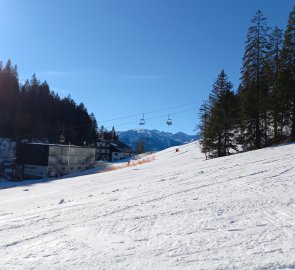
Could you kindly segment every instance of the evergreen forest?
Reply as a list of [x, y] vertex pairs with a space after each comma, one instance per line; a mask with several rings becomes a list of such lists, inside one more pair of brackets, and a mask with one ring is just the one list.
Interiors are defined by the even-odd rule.
[[[31, 79], [21, 85], [18, 78], [17, 66], [13, 66], [10, 60], [4, 66], [0, 63], [0, 137], [4, 137], [9, 138], [17, 142], [23, 141], [32, 142], [59, 143], [69, 143], [77, 145], [88, 145], [95, 142], [98, 137], [98, 133], [97, 122], [93, 114], [89, 114], [83, 103], [78, 104], [69, 96], [61, 99], [58, 94], [50, 90], [49, 85], [45, 82], [41, 83], [34, 74]], [[111, 133], [104, 129], [105, 134], [109, 137]]]
[[295, 5], [289, 14], [287, 27], [284, 31], [276, 26], [272, 29], [268, 26], [267, 19], [259, 9], [252, 20], [246, 36], [245, 51], [242, 59], [242, 63], [240, 83], [237, 90], [233, 91], [233, 85], [224, 70], [219, 73], [208, 98], [202, 105], [200, 109], [200, 122], [199, 127], [201, 140], [200, 141], [202, 152], [209, 158], [225, 156], [238, 151], [258, 149], [277, 144], [295, 141]]

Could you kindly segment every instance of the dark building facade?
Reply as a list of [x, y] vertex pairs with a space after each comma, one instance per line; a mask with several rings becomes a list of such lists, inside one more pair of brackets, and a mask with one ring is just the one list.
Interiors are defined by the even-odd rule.
[[71, 145], [40, 144], [36, 143], [24, 144], [26, 143], [18, 143], [16, 150], [16, 160], [19, 172], [22, 177], [51, 177], [63, 175], [73, 172], [80, 171], [92, 167], [95, 162], [95, 158], [96, 148], [88, 148]]
[[134, 153], [132, 149], [128, 146], [119, 141], [111, 141], [101, 140], [96, 142], [96, 160], [117, 161], [126, 158], [130, 157]]

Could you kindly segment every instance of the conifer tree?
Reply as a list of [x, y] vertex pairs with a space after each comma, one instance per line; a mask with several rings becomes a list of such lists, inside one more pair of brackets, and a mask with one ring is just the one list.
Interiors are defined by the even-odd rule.
[[240, 93], [241, 106], [243, 118], [243, 124], [241, 125], [244, 138], [244, 144], [258, 149], [267, 144], [267, 133], [268, 121], [267, 117], [268, 99], [268, 89], [266, 81], [265, 69], [267, 62], [267, 57], [268, 35], [269, 30], [266, 19], [259, 10], [251, 21], [252, 24], [249, 28], [247, 34], [246, 47], [243, 59], [242, 76], [242, 80], [239, 95]]
[[295, 5], [289, 15], [288, 23], [287, 28], [284, 34], [284, 39], [282, 53], [282, 70], [280, 75], [280, 79], [282, 86], [283, 96], [282, 98], [285, 105], [285, 109], [284, 112], [285, 118], [288, 122], [289, 132], [289, 136], [291, 141], [295, 141]]
[[18, 109], [19, 99], [19, 83], [18, 78], [17, 67], [12, 65], [11, 60], [8, 60], [3, 69], [1, 66], [0, 77], [0, 135], [9, 137], [18, 135], [18, 127], [13, 123], [18, 119], [19, 113]]
[[282, 40], [283, 42], [282, 35], [282, 30], [276, 26], [271, 33], [269, 37], [269, 40], [267, 56], [268, 61], [267, 66], [267, 75], [268, 85], [270, 93], [269, 105], [269, 109], [271, 117], [271, 125], [273, 128], [273, 135], [272, 142], [278, 142], [282, 139], [283, 133], [282, 135], [283, 119], [283, 103], [281, 95], [282, 95], [282, 89], [279, 80], [279, 75], [281, 71], [281, 62]]
[[114, 141], [118, 140], [118, 137], [115, 130], [114, 126], [112, 127], [111, 136], [112, 140], [116, 140]]
[[238, 119], [238, 105], [237, 98], [232, 89], [232, 85], [223, 69], [214, 84], [212, 92], [209, 97], [209, 104], [205, 103], [201, 109], [203, 113], [201, 113], [201, 127], [202, 140], [201, 142], [202, 150], [205, 154], [209, 153], [209, 157], [217, 157], [229, 155], [231, 149], [237, 151], [237, 147], [235, 139], [235, 129]]
[[206, 160], [208, 157], [207, 153], [209, 153], [210, 149], [209, 140], [207, 140], [207, 132], [209, 124], [209, 117], [210, 109], [209, 102], [207, 101], [203, 101], [205, 102], [201, 105], [200, 110], [199, 117], [200, 115], [200, 123], [198, 127], [199, 129], [199, 135], [201, 139], [200, 140], [201, 152], [205, 154]]

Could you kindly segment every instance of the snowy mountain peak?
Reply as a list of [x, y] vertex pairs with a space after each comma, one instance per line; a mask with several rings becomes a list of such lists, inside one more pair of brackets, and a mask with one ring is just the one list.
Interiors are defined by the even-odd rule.
[[188, 135], [182, 132], [178, 132], [174, 134], [172, 133], [157, 130], [139, 129], [132, 129], [132, 130], [117, 132], [120, 140], [134, 149], [136, 148], [136, 144], [141, 141], [144, 141], [144, 147], [146, 152], [162, 150], [172, 146], [178, 146], [198, 139], [197, 136]]

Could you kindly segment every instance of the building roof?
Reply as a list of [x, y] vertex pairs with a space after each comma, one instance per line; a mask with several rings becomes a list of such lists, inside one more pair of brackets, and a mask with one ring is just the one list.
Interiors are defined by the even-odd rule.
[[118, 151], [123, 152], [128, 152], [132, 153], [134, 152], [132, 148], [122, 142], [118, 140], [99, 140], [96, 142], [101, 142], [106, 143], [112, 146], [118, 150]]
[[19, 144], [34, 145], [50, 146], [66, 147], [70, 147], [68, 146], [72, 147], [79, 148], [93, 148], [95, 147], [91, 147], [77, 146], [72, 144], [68, 145], [61, 144], [57, 144], [41, 143], [21, 143]]

